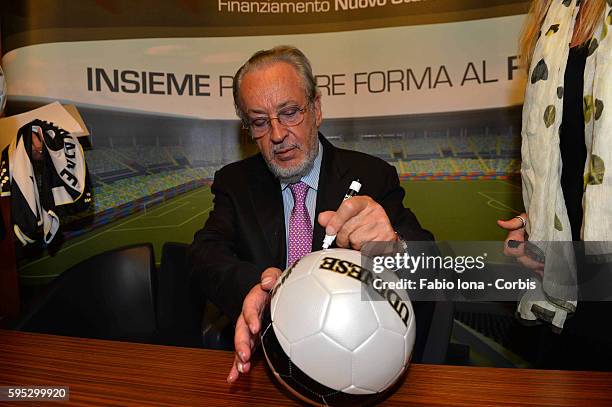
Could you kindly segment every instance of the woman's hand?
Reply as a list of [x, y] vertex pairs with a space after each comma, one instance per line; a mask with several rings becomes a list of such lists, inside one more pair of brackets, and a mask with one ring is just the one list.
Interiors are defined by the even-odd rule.
[[525, 227], [528, 220], [528, 216], [525, 212], [509, 220], [498, 220], [497, 222], [498, 226], [508, 231], [508, 234], [504, 243], [504, 253], [506, 256], [513, 257], [522, 265], [532, 270], [542, 277], [543, 277], [544, 264], [536, 261], [529, 257], [525, 252], [525, 242], [527, 238]]

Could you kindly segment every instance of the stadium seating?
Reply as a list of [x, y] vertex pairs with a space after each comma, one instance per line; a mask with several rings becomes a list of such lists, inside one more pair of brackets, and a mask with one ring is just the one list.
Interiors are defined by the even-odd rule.
[[520, 141], [517, 136], [508, 133], [488, 134], [482, 131], [478, 132], [467, 129], [463, 129], [452, 135], [441, 132], [399, 135], [369, 135], [365, 137], [347, 139], [343, 137], [337, 137], [331, 140], [336, 145], [343, 148], [350, 148], [369, 153], [385, 159], [395, 166], [399, 174], [410, 176], [419, 176], [437, 174], [474, 176], [481, 175], [498, 175], [503, 176], [516, 173], [520, 170]]
[[[94, 213], [105, 214], [103, 218], [115, 219], [108, 215], [108, 211], [144, 200], [153, 195], [173, 191], [185, 192], [213, 179], [215, 171], [225, 164], [243, 158], [256, 152], [256, 143], [231, 135], [215, 132], [208, 134], [198, 134], [168, 139], [150, 138], [119, 139], [115, 142], [100, 143], [98, 147], [85, 152], [94, 190]], [[520, 171], [520, 138], [510, 128], [494, 129], [483, 128], [454, 128], [450, 129], [409, 131], [397, 133], [363, 134], [331, 134], [329, 140], [338, 147], [360, 151], [377, 156], [394, 165], [399, 175], [405, 178], [430, 179], [460, 179], [484, 177], [505, 177]], [[124, 214], [133, 213], [132, 209]], [[143, 146], [136, 143], [148, 143]]]
[[129, 169], [123, 162], [116, 158], [115, 154], [113, 154], [113, 150], [108, 148], [99, 148], [85, 151], [86, 161], [90, 172], [97, 175], [112, 172]]
[[121, 179], [109, 184], [100, 184], [94, 186], [94, 196], [95, 212], [99, 212], [148, 196], [152, 195], [158, 192], [168, 190], [193, 181], [203, 179], [209, 179], [213, 177], [217, 167], [204, 167], [200, 168], [184, 168], [176, 170], [163, 171], [158, 173], [152, 174], [139, 175], [128, 178]]

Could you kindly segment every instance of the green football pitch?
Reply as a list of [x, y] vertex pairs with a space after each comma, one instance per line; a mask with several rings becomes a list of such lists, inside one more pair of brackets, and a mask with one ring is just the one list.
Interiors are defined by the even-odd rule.
[[[159, 263], [163, 244], [169, 241], [190, 243], [196, 231], [202, 227], [212, 207], [212, 194], [207, 186], [186, 193], [155, 206], [68, 241], [54, 256], [45, 256], [20, 266], [21, 281], [27, 285], [46, 283], [71, 266], [96, 254], [118, 247], [146, 242], [153, 243], [157, 263]], [[406, 192], [405, 205], [411, 208], [425, 228], [433, 232], [437, 240], [503, 240], [505, 233], [496, 226], [495, 219], [514, 217], [522, 208], [520, 186], [509, 181], [498, 180], [474, 181], [407, 181], [401, 182]]]

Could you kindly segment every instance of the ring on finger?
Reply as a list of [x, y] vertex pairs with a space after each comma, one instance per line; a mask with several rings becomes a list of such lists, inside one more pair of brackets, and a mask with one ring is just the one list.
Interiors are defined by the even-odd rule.
[[517, 218], [521, 220], [522, 224], [521, 228], [525, 228], [527, 223], [526, 224], [526, 219], [523, 217], [519, 215], [515, 216], [515, 218]]

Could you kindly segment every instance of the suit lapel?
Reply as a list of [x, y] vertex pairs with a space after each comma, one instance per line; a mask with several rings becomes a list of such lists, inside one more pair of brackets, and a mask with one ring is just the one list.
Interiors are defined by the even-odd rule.
[[256, 218], [266, 241], [272, 258], [276, 262], [275, 266], [279, 267], [283, 269], [286, 262], [286, 249], [283, 200], [279, 182], [268, 169], [265, 163], [262, 159], [258, 168], [250, 174], [251, 179], [250, 186], [250, 196]]
[[321, 250], [325, 232], [324, 228], [317, 221], [319, 213], [331, 210], [335, 211], [339, 207], [351, 181], [348, 170], [342, 167], [342, 163], [334, 158], [337, 153], [336, 148], [319, 133], [319, 139], [323, 146], [323, 154], [318, 186], [312, 245], [312, 251]]

